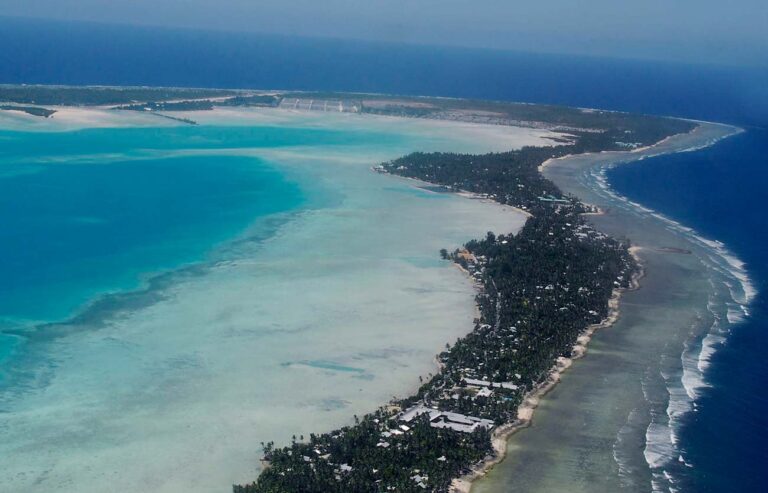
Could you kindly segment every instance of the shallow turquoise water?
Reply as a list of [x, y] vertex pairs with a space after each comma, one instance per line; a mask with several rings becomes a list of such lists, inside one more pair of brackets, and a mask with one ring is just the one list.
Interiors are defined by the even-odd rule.
[[91, 129], [72, 132], [0, 132], [0, 254], [3, 264], [0, 280], [0, 319], [10, 323], [26, 320], [48, 320], [65, 317], [100, 292], [137, 288], [143, 274], [167, 270], [202, 259], [216, 244], [236, 236], [262, 216], [298, 209], [305, 202], [301, 189], [261, 159], [241, 156], [205, 155], [206, 150], [237, 148], [277, 148], [286, 146], [356, 144], [372, 137], [362, 133], [271, 127], [175, 127], [167, 128]]
[[99, 292], [136, 287], [143, 273], [165, 270], [199, 259], [216, 244], [237, 234], [258, 217], [299, 207], [302, 202], [301, 191], [256, 158], [193, 156], [132, 161], [118, 161], [107, 164], [43, 165], [36, 173], [7, 176], [0, 180], [0, 255], [4, 260], [3, 275], [0, 279], [0, 314], [8, 318], [47, 319], [65, 316]]

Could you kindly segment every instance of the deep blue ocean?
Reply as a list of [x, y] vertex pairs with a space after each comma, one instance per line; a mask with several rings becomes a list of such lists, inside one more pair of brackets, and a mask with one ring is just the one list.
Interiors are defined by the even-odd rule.
[[[0, 83], [93, 84], [344, 90], [464, 97], [561, 104], [677, 116], [730, 123], [744, 127], [748, 131], [705, 150], [651, 159], [610, 170], [609, 181], [619, 192], [723, 243], [746, 263], [759, 294], [750, 307], [751, 317], [734, 329], [726, 345], [714, 357], [706, 379], [712, 383], [682, 432], [681, 443], [697, 467], [690, 472], [695, 491], [768, 491], [768, 399], [768, 358], [762, 353], [768, 345], [768, 307], [765, 292], [768, 287], [768, 222], [765, 215], [768, 180], [768, 75], [766, 60], [758, 61], [763, 69], [488, 51], [249, 35], [0, 19]], [[64, 202], [61, 188], [77, 182], [79, 169], [75, 166], [56, 171], [47, 187], [20, 199], [26, 211], [39, 212], [39, 221], [47, 221], [45, 200]], [[1, 241], [28, 241], [7, 231], [28, 231], [22, 236], [45, 242], [46, 238], [34, 238], [34, 225], [18, 219], [6, 208], [6, 193], [17, 194], [26, 177], [20, 176], [0, 193]], [[186, 205], [164, 209], [153, 229], [183, 222], [187, 214], [202, 214], [214, 222], [230, 204], [225, 199], [209, 205], [218, 211], [206, 211], [192, 199]], [[221, 186], [241, 186], [245, 193], [259, 193], [264, 176], [244, 176], [236, 161], [221, 178]], [[104, 218], [83, 216], [83, 229], [126, 239], [126, 254], [131, 254], [130, 237], [144, 230], [112, 231], [99, 222]], [[163, 188], [172, 185], [168, 180], [145, 190], [145, 204], [159, 209]], [[176, 184], [192, 198], [206, 189], [192, 177]], [[66, 241], [63, 253], [58, 243], [43, 245], [35, 255], [66, 255]], [[93, 198], [84, 196], [66, 205], [73, 217]], [[14, 258], [18, 268], [34, 264], [33, 253], [20, 252]], [[128, 183], [141, 183], [140, 170], [120, 169]], [[95, 176], [93, 185], [111, 193], [106, 178]], [[194, 235], [197, 230], [181, 228], [178, 235]], [[236, 207], [232, 216], [254, 212]], [[217, 230], [224, 236], [228, 228], [224, 224]], [[2, 296], [12, 296], [5, 285]]]

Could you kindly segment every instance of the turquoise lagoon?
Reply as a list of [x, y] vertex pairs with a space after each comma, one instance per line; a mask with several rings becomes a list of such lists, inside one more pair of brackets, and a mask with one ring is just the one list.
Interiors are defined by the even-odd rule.
[[349, 116], [247, 111], [194, 115], [200, 126], [157, 126], [156, 119], [126, 116], [125, 126], [88, 128], [52, 121], [32, 128], [24, 120], [0, 119], [0, 256], [3, 260], [0, 281], [0, 491], [227, 491], [232, 483], [251, 480], [258, 474], [261, 441], [288, 442], [292, 436], [331, 429], [415, 387], [419, 376], [434, 370], [432, 358], [443, 346], [469, 330], [474, 313], [473, 288], [458, 270], [436, 259], [439, 248], [454, 247], [489, 230], [514, 232], [525, 218], [496, 204], [420, 189], [415, 182], [373, 173], [369, 166], [413, 150], [497, 151], [540, 141], [546, 132]]

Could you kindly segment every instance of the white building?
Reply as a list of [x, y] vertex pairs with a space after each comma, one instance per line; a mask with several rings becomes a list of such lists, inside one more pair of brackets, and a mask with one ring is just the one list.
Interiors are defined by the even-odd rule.
[[407, 423], [424, 414], [428, 414], [430, 426], [434, 428], [445, 428], [460, 432], [467, 433], [473, 432], [479, 428], [490, 429], [494, 427], [494, 421], [447, 411], [442, 411], [424, 406], [420, 404], [405, 411], [400, 415], [399, 419]]

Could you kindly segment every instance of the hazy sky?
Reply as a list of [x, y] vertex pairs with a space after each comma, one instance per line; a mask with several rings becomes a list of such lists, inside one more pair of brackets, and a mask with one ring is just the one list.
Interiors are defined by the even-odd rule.
[[768, 0], [454, 0], [0, 0], [0, 15], [230, 30], [435, 44], [444, 44], [559, 53], [577, 53], [742, 64], [768, 65]]

